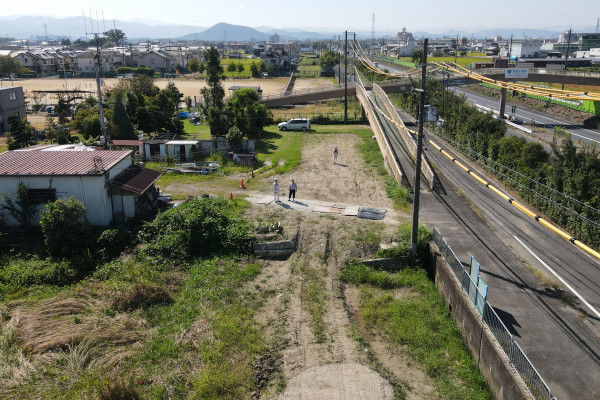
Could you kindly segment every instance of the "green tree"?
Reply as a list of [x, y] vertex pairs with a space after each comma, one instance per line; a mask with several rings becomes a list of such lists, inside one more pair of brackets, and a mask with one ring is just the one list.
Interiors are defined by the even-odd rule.
[[464, 50], [460, 52], [460, 55], [463, 57], [467, 55], [467, 51], [464, 51]]
[[319, 64], [322, 70], [326, 71], [330, 70], [336, 65], [339, 63], [339, 54], [330, 50], [327, 50], [323, 52], [323, 53], [319, 58]]
[[182, 101], [183, 95], [178, 89], [174, 83], [170, 82], [165, 89], [161, 90], [161, 92], [164, 92], [167, 97], [171, 102], [173, 106], [171, 112], [172, 113], [177, 112], [179, 105]]
[[96, 107], [90, 107], [85, 104], [77, 106], [76, 112], [70, 124], [72, 128], [76, 130], [86, 139], [98, 137], [102, 134], [102, 130], [100, 120], [99, 109]]
[[411, 55], [411, 59], [414, 63], [421, 64], [423, 59], [423, 49], [416, 49], [412, 51]]
[[261, 60], [258, 64], [258, 70], [261, 74], [268, 71], [268, 68], [266, 64]]
[[241, 62], [239, 62], [236, 66], [237, 71], [238, 73], [238, 77], [240, 77], [242, 72], [244, 72], [245, 68], [244, 64]]
[[221, 82], [223, 78], [223, 68], [220, 63], [219, 54], [216, 48], [212, 47], [203, 53], [204, 59], [206, 60], [207, 86], [201, 90], [204, 100], [203, 111], [207, 118], [208, 123], [210, 127], [211, 135], [215, 136], [224, 135], [227, 133], [229, 126], [228, 122], [224, 115], [224, 99], [225, 93]]
[[259, 69], [257, 63], [256, 64], [253, 60], [252, 63], [250, 65], [250, 69], [252, 77], [256, 77], [255, 78], [259, 76]]
[[117, 97], [113, 105], [113, 110], [112, 121], [114, 129], [113, 130], [111, 139], [136, 139], [136, 136], [134, 128], [130, 120], [124, 105], [120, 97]]
[[236, 126], [232, 126], [229, 130], [226, 136], [227, 142], [229, 146], [230, 147], [235, 148], [240, 146], [242, 142], [243, 138], [243, 134]]
[[234, 121], [234, 125], [243, 133], [250, 138], [258, 138], [262, 132], [263, 129], [271, 120], [269, 112], [264, 105], [260, 103], [260, 98], [256, 90], [249, 88], [236, 90], [232, 98], [229, 102], [229, 107], [233, 115]]
[[45, 210], [41, 211], [41, 219], [40, 224], [47, 250], [52, 257], [69, 256], [81, 250], [86, 247], [88, 229], [86, 219], [86, 212], [83, 203], [72, 197], [68, 199], [59, 199], [47, 205]]
[[199, 62], [198, 67], [198, 73], [202, 75], [206, 70], [206, 64], [203, 62]]
[[22, 65], [15, 59], [9, 56], [0, 55], [0, 74], [4, 75], [5, 73], [12, 81], [12, 74], [22, 73], [23, 69]]
[[126, 38], [126, 36], [124, 32], [118, 29], [111, 29], [106, 32], [103, 33], [114, 43], [118, 46], [122, 45]]
[[141, 106], [136, 110], [136, 114], [138, 122], [138, 129], [142, 130], [145, 133], [149, 133], [154, 132], [157, 130], [155, 121], [151, 113], [148, 108], [149, 107]]
[[190, 96], [186, 96], [184, 99], [185, 104], [188, 111], [191, 111], [192, 103], [192, 98]]
[[227, 66], [227, 71], [231, 73], [231, 76], [233, 76], [233, 74], [237, 69], [236, 64], [232, 62], [230, 62]]
[[36, 204], [33, 200], [30, 194], [29, 187], [22, 182], [18, 184], [16, 192], [16, 198], [14, 201], [10, 194], [3, 194], [2, 196], [4, 203], [0, 208], [9, 212], [10, 215], [19, 223], [22, 228], [27, 229], [30, 227], [32, 218], [36, 215]]
[[187, 65], [187, 69], [191, 72], [194, 73], [198, 72], [199, 68], [199, 61], [195, 59], [191, 59], [188, 63]]
[[10, 126], [9, 136], [7, 139], [7, 143], [9, 147], [9, 150], [19, 149], [22, 148], [27, 147], [31, 144], [32, 136], [33, 129], [29, 123], [26, 119], [21, 120], [17, 115], [12, 115], [7, 118], [7, 121]]

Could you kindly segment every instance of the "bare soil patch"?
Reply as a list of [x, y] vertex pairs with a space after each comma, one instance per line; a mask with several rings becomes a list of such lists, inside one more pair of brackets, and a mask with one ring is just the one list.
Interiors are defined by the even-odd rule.
[[[14, 86], [22, 86], [27, 99], [31, 99], [34, 90], [79, 90], [90, 91], [95, 98], [96, 86], [96, 81], [92, 78], [78, 78], [65, 80], [54, 77], [52, 78], [28, 79], [13, 81]], [[288, 78], [283, 77], [281, 78], [239, 79], [227, 79], [223, 81], [223, 86], [226, 91], [226, 95], [230, 95], [228, 89], [232, 86], [259, 86], [263, 91], [263, 95], [281, 94], [287, 84]], [[186, 96], [200, 96], [200, 89], [206, 86], [205, 79], [189, 79], [184, 77], [175, 79], [157, 79], [153, 82], [161, 89], [166, 87], [169, 82], [173, 82], [182, 93]], [[312, 78], [310, 79], [297, 79], [295, 85], [295, 90], [302, 90], [323, 87], [335, 86], [331, 79], [325, 78]], [[110, 88], [116, 85], [119, 80], [115, 78], [103, 78], [104, 88]], [[4, 81], [0, 85], [11, 85]]]

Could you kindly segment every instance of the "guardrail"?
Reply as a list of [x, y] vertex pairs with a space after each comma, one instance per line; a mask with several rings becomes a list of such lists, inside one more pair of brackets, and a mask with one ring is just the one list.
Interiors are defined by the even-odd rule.
[[[312, 88], [295, 91], [288, 94], [274, 94], [270, 95], [262, 96], [262, 101], [274, 99], [286, 98], [309, 94], [322, 93], [330, 91], [339, 90], [344, 87], [338, 86], [334, 86], [332, 87], [328, 87]], [[348, 83], [348, 88], [354, 87], [354, 83]]]
[[[556, 400], [547, 384], [527, 357], [524, 352], [514, 339], [512, 335], [489, 303], [485, 301], [483, 309], [482, 321], [487, 326], [509, 360], [510, 364], [520, 377], [531, 395], [537, 400]], [[460, 283], [463, 290], [468, 294], [469, 288], [473, 288], [471, 278], [457, 257], [439, 231], [436, 226], [433, 229], [433, 241]]]
[[356, 95], [359, 100], [364, 106], [366, 114], [376, 138], [386, 166], [395, 179], [398, 184], [401, 184], [405, 178], [403, 173], [399, 165], [396, 157], [385, 135], [384, 134], [379, 122], [374, 116], [373, 110], [370, 106], [369, 100], [367, 94], [362, 86], [363, 85], [356, 85]]

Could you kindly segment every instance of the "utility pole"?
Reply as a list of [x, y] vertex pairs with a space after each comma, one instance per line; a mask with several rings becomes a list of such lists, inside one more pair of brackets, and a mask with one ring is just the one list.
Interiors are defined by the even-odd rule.
[[[564, 67], [565, 72], [567, 71], [568, 67], [568, 60], [570, 48], [571, 34], [572, 31], [571, 28], [569, 30], [567, 48], [565, 58], [565, 69]], [[564, 90], [564, 85], [565, 87], [564, 81], [561, 88], [561, 90]]]
[[513, 34], [512, 36], [511, 34], [511, 38], [509, 48], [507, 64], [507, 67], [510, 67], [512, 51]]
[[103, 103], [101, 90], [100, 77], [100, 58], [99, 37], [99, 33], [96, 33], [95, 36], [97, 49], [95, 57], [96, 59], [96, 74], [97, 92], [99, 105], [100, 119], [102, 132], [101, 143], [105, 149], [108, 147], [106, 131], [105, 121], [103, 109]]
[[348, 31], [345, 31], [344, 59], [345, 68], [344, 79], [344, 124], [347, 124], [347, 118], [348, 120], [347, 111], [347, 102], [348, 98], [347, 83], [347, 59], [348, 37]]
[[[341, 79], [341, 59], [338, 57], [338, 79]], [[338, 35], [338, 56], [339, 54], [341, 50], [341, 42], [340, 35]], [[339, 83], [341, 83], [340, 81]]]
[[414, 199], [413, 216], [411, 240], [411, 259], [413, 262], [416, 260], [417, 250], [418, 219], [419, 209], [420, 187], [421, 161], [424, 114], [424, 109], [426, 93], [426, 76], [428, 43], [428, 39], [425, 37], [423, 50], [422, 69], [422, 79], [420, 93], [420, 99], [418, 125], [417, 145], [416, 164], [416, 171], [414, 191]]

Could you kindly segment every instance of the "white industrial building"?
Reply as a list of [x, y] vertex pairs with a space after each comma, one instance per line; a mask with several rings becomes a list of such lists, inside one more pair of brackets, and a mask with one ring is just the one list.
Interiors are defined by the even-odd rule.
[[[106, 225], [114, 221], [121, 222], [140, 213], [151, 211], [157, 201], [158, 193], [153, 184], [161, 173], [132, 164], [132, 151], [114, 151], [104, 150], [82, 151], [76, 148], [61, 147], [58, 151], [55, 147], [42, 146], [16, 151], [10, 151], [0, 154], [0, 193], [14, 196], [20, 183], [27, 185], [31, 195], [36, 203], [38, 210], [43, 210], [45, 205], [60, 198], [74, 197], [85, 205], [87, 222], [92, 225]], [[17, 221], [11, 217], [7, 211], [2, 210], [2, 222], [8, 225], [17, 225]], [[39, 224], [39, 214], [32, 223]]]

